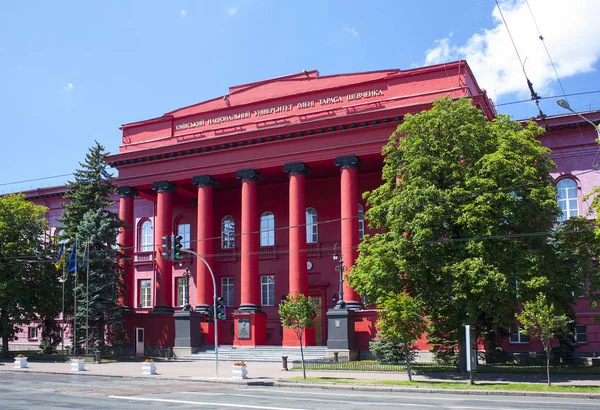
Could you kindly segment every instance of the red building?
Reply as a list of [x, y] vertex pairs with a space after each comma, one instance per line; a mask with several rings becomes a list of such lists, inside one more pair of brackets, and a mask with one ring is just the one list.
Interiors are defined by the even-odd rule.
[[[162, 256], [163, 236], [182, 235], [184, 247], [203, 255], [215, 275], [217, 291], [227, 305], [227, 319], [218, 322], [220, 343], [241, 346], [271, 345], [298, 346], [296, 335], [281, 328], [276, 306], [284, 296], [298, 292], [309, 295], [317, 307], [316, 328], [305, 336], [306, 345], [328, 345], [352, 357], [358, 350], [368, 350], [368, 342], [374, 335], [375, 309], [363, 306], [359, 295], [344, 281], [342, 293], [334, 253], [340, 255], [343, 267], [352, 267], [357, 256], [357, 247], [366, 228], [362, 217], [365, 205], [362, 194], [380, 185], [382, 164], [381, 149], [406, 114], [429, 109], [433, 100], [449, 94], [452, 98], [469, 97], [491, 120], [497, 111], [478, 84], [465, 61], [402, 71], [398, 69], [320, 77], [316, 70], [233, 87], [224, 96], [172, 111], [158, 118], [122, 125], [122, 146], [107, 161], [118, 170], [118, 213], [129, 227], [120, 233], [120, 243], [132, 264], [125, 265], [127, 294], [124, 304], [133, 309], [126, 321], [134, 341], [133, 329], [143, 329], [146, 348], [175, 346], [185, 351], [202, 345], [213, 345], [214, 327], [207, 323], [207, 310], [213, 303], [213, 282], [207, 266], [190, 257], [174, 263]], [[549, 120], [553, 130], [541, 139], [555, 151], [558, 179], [575, 181], [579, 215], [585, 210], [584, 194], [597, 184], [597, 173], [584, 174], [579, 171], [590, 170], [597, 148], [595, 131], [576, 116], [562, 116]], [[52, 224], [60, 199], [58, 189], [27, 193], [54, 209], [49, 216]], [[590, 322], [587, 326], [587, 347], [600, 352], [600, 330]], [[342, 295], [351, 312], [338, 317], [334, 307]], [[188, 297], [195, 312], [179, 313]], [[340, 323], [351, 329], [344, 335], [335, 332]], [[185, 282], [186, 265], [191, 274], [188, 296]], [[509, 350], [524, 346], [506, 343]], [[590, 119], [600, 119], [600, 113], [595, 112]]]

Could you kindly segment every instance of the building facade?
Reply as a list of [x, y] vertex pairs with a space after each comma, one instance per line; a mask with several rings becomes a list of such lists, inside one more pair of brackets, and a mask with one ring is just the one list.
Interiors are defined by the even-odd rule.
[[[331, 345], [338, 320], [326, 320], [341, 298], [353, 313], [346, 318], [352, 331], [345, 345], [348, 350], [367, 350], [375, 331], [376, 312], [340, 277], [339, 268], [350, 268], [356, 259], [358, 244], [367, 230], [363, 217], [366, 205], [362, 195], [381, 184], [382, 148], [405, 115], [430, 108], [433, 100], [445, 96], [470, 98], [490, 120], [496, 115], [495, 108], [478, 84], [465, 61], [402, 71], [398, 69], [320, 77], [316, 70], [230, 88], [224, 96], [169, 112], [157, 118], [123, 125], [120, 151], [107, 159], [118, 171], [115, 211], [127, 224], [118, 237], [126, 256], [124, 265], [127, 294], [123, 304], [131, 309], [126, 321], [131, 340], [148, 348], [213, 346], [214, 326], [207, 321], [213, 298], [213, 272], [218, 296], [224, 297], [226, 319], [218, 321], [219, 343], [240, 346], [273, 345], [298, 346], [296, 334], [281, 327], [277, 309], [284, 296], [298, 292], [308, 295], [317, 306], [316, 327], [305, 335], [306, 345]], [[569, 115], [549, 119], [551, 130], [542, 137], [542, 142], [553, 150], [561, 205], [568, 216], [585, 214], [588, 205], [583, 196], [598, 184], [598, 173], [591, 168], [598, 150], [595, 130], [578, 117]], [[206, 264], [189, 255], [175, 263], [162, 256], [165, 235], [181, 235], [183, 247], [204, 256]], [[582, 300], [576, 305], [586, 329], [588, 351], [600, 351], [600, 330], [591, 321], [594, 313]], [[32, 200], [50, 207], [49, 219], [54, 227], [61, 198], [59, 188], [26, 193]], [[525, 344], [506, 341], [506, 350], [519, 351]], [[188, 299], [194, 312], [181, 312]], [[593, 121], [600, 119], [600, 112], [587, 113]]]

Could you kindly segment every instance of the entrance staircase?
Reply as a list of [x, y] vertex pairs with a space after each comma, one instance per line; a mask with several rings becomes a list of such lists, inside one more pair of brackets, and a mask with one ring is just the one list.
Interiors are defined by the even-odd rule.
[[[300, 347], [263, 346], [251, 347], [236, 347], [229, 345], [219, 346], [218, 352], [219, 354], [219, 361], [235, 361], [256, 362], [282, 362], [282, 356], [288, 356], [288, 362], [301, 359]], [[214, 347], [204, 347], [196, 353], [178, 358], [185, 360], [198, 360], [215, 361], [215, 352]], [[304, 356], [305, 360], [312, 359], [325, 359], [327, 348], [326, 346], [309, 346], [304, 348]]]

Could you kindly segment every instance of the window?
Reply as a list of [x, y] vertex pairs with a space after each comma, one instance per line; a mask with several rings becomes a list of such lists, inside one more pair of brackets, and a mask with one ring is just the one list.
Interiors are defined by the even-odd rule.
[[261, 306], [274, 306], [275, 302], [275, 276], [261, 276]]
[[177, 235], [182, 237], [181, 243], [183, 249], [190, 249], [190, 224], [179, 224], [177, 228]]
[[33, 326], [28, 328], [28, 338], [31, 339], [38, 339], [38, 326]]
[[179, 278], [177, 278], [177, 306], [185, 306], [186, 302], [187, 290], [186, 282], [187, 284], [187, 279], [183, 277]]
[[234, 306], [234, 278], [232, 277], [221, 278], [221, 294], [224, 300], [224, 306]]
[[270, 212], [266, 212], [261, 216], [260, 223], [260, 246], [274, 246], [274, 215]]
[[318, 243], [318, 236], [317, 213], [314, 208], [306, 208], [306, 243]]
[[512, 327], [510, 330], [510, 343], [528, 343], [530, 342], [530, 338], [528, 335], [522, 334], [522, 329], [519, 327]]
[[151, 280], [141, 280], [140, 283], [140, 307], [146, 308], [151, 307]]
[[364, 211], [363, 207], [359, 203], [358, 208], [358, 232], [359, 240], [363, 241], [364, 237]]
[[222, 249], [231, 249], [235, 248], [235, 222], [233, 216], [225, 216], [222, 221]]
[[558, 204], [563, 214], [559, 216], [558, 221], [564, 221], [571, 217], [578, 216], [577, 184], [573, 179], [562, 179], [557, 185]]
[[140, 231], [140, 244], [139, 251], [144, 252], [152, 251], [153, 245], [153, 230], [152, 225], [150, 221], [147, 220], [142, 223]]
[[576, 342], [581, 343], [587, 343], [587, 326], [576, 326], [575, 339]]

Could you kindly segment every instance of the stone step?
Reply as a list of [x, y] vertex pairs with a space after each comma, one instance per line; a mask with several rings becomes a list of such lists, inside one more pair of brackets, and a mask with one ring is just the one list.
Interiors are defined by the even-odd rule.
[[[219, 360], [228, 361], [269, 362], [281, 362], [281, 356], [287, 356], [289, 362], [301, 359], [301, 353], [299, 348], [283, 348], [279, 346], [238, 347], [226, 346], [219, 346]], [[324, 346], [310, 346], [304, 349], [304, 359], [325, 359], [327, 348]], [[211, 361], [215, 359], [215, 352], [214, 348], [203, 348], [198, 352], [181, 358], [187, 360], [209, 360]]]

